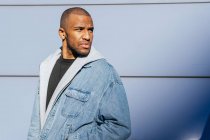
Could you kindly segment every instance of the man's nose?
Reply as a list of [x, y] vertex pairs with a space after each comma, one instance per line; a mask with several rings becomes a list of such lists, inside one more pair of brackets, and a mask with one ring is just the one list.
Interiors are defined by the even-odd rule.
[[88, 40], [90, 40], [90, 32], [89, 34], [88, 30], [85, 30], [83, 35], [83, 39], [90, 41]]

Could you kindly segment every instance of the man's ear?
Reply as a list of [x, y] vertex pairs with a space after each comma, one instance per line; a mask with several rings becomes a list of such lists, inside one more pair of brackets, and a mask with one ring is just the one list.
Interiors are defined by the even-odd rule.
[[58, 30], [59, 35], [63, 42], [64, 39], [65, 41], [66, 35], [65, 30], [63, 28], [59, 28], [59, 32]]

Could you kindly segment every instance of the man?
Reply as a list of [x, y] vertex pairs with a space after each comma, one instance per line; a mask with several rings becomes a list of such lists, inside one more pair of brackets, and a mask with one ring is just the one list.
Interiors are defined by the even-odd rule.
[[89, 13], [85, 10], [79, 7], [76, 7], [65, 10], [61, 17], [59, 32], [59, 35], [62, 41], [62, 48], [58, 50], [43, 61], [40, 67], [40, 78], [39, 93], [36, 95], [32, 117], [28, 135], [28, 140], [98, 140], [124, 140], [128, 138], [130, 134], [130, 121], [129, 110], [126, 95], [121, 80], [112, 66], [91, 46], [93, 39], [93, 32], [94, 28], [92, 19]]

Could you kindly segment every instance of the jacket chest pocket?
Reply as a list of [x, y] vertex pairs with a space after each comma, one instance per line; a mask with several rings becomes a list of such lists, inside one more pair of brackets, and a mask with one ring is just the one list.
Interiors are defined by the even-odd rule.
[[83, 110], [86, 103], [89, 100], [90, 96], [90, 92], [82, 91], [74, 89], [68, 89], [66, 93], [65, 94], [66, 97], [63, 108], [62, 109], [62, 115], [66, 117], [74, 118], [78, 116], [82, 110]]

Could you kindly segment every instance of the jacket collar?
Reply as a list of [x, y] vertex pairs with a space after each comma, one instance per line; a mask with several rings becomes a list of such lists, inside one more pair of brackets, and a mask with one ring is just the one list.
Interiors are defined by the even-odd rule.
[[80, 57], [76, 58], [76, 59], [70, 67], [66, 72], [58, 84], [52, 96], [47, 109], [46, 111], [46, 101], [48, 84], [51, 73], [54, 66], [57, 60], [60, 56], [61, 55], [61, 51], [59, 48], [53, 55], [49, 56], [45, 61], [44, 60], [40, 67], [40, 112], [41, 128], [43, 128], [45, 122], [50, 111], [55, 103], [59, 97], [60, 93], [62, 93], [62, 91], [74, 77], [85, 64], [95, 61], [99, 59], [101, 59], [104, 57], [93, 47], [92, 46], [90, 53], [85, 57]]

